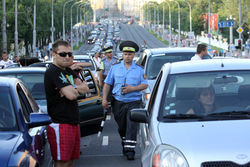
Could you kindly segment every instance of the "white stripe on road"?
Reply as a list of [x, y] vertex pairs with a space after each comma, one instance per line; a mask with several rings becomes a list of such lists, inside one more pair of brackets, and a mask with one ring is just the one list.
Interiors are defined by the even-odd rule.
[[103, 136], [102, 146], [103, 144], [103, 146], [107, 146], [108, 144], [108, 136]]
[[111, 120], [111, 115], [107, 115], [106, 118], [106, 120]]

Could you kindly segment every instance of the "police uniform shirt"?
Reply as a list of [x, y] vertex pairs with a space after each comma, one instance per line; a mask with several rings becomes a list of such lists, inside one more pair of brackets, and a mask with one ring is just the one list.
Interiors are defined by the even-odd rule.
[[117, 63], [118, 60], [119, 59], [113, 56], [112, 57], [111, 61], [109, 61], [107, 57], [104, 57], [101, 62], [100, 70], [104, 70], [103, 76], [104, 75], [108, 75], [108, 73], [110, 69], [113, 64]]
[[133, 61], [129, 69], [127, 70], [124, 64], [124, 61], [121, 61], [121, 62], [112, 66], [104, 82], [109, 85], [113, 85], [114, 86], [112, 92], [113, 95], [116, 100], [124, 102], [130, 102], [140, 100], [142, 96], [141, 91], [136, 91], [125, 94], [121, 94], [122, 90], [122, 88], [120, 88], [126, 84], [132, 86], [132, 87], [135, 86], [142, 84], [148, 84], [147, 80], [144, 77], [144, 69]]

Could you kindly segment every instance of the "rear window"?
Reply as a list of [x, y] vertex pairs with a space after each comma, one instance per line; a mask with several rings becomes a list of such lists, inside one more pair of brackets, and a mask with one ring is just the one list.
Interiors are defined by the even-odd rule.
[[79, 62], [86, 62], [91, 63], [92, 66], [91, 67], [87, 67], [85, 68], [92, 70], [90, 71], [94, 71], [95, 70], [93, 62], [91, 59], [82, 59], [74, 58], [74, 61]]
[[195, 53], [196, 52], [183, 52], [181, 53], [169, 53], [163, 54], [153, 55], [150, 57], [149, 58], [146, 67], [146, 74], [149, 80], [150, 79], [155, 79], [157, 76], [161, 68], [165, 63], [169, 63], [183, 61], [190, 60], [193, 55], [194, 57]]

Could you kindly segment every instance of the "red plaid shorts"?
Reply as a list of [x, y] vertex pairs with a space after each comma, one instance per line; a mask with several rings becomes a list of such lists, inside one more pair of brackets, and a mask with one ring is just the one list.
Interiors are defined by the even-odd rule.
[[47, 134], [53, 160], [58, 160], [67, 161], [75, 159], [78, 159], [80, 155], [80, 129], [79, 125], [61, 124], [55, 123], [53, 123], [47, 126]]

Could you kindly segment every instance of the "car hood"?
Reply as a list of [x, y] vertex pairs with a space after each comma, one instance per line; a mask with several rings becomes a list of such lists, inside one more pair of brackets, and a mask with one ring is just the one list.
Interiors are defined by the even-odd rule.
[[45, 100], [36, 100], [36, 102], [41, 110], [45, 113], [48, 114], [47, 109], [47, 101]]
[[20, 136], [21, 135], [17, 132], [10, 132], [12, 133], [6, 132], [0, 132], [0, 166], [3, 167], [8, 165], [8, 162], [10, 158], [10, 156]]
[[250, 127], [250, 120], [226, 120], [222, 121], [195, 122], [159, 123], [158, 127], [161, 140], [163, 144], [168, 144], [180, 150], [186, 158], [188, 162], [191, 167], [201, 166], [201, 163], [207, 161], [231, 161], [235, 162], [239, 164], [244, 164], [250, 161], [250, 135], [249, 131]]

